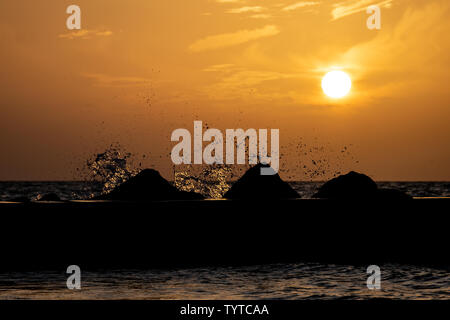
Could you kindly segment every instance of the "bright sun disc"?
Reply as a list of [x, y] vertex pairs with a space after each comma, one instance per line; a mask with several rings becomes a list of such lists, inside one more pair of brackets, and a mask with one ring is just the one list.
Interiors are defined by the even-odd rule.
[[323, 77], [322, 82], [322, 88], [324, 92], [328, 97], [335, 98], [341, 98], [347, 95], [350, 90], [352, 85], [351, 80], [347, 73], [340, 71], [330, 71]]

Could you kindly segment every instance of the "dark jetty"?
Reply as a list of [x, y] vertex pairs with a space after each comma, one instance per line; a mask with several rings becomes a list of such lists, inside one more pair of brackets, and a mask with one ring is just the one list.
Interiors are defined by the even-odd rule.
[[190, 192], [180, 191], [161, 176], [159, 172], [153, 169], [144, 169], [135, 176], [131, 178], [108, 193], [94, 198], [94, 200], [134, 201], [141, 202], [149, 201], [172, 200], [200, 200], [205, 198], [201, 194]]
[[[247, 171], [226, 195], [234, 200], [191, 200], [201, 195], [178, 191], [154, 170], [145, 170], [102, 198], [121, 201], [87, 201], [0, 203], [3, 230], [0, 234], [0, 242], [4, 243], [0, 270], [53, 270], [64, 273], [68, 265], [76, 264], [86, 269], [203, 267], [207, 266], [302, 262], [338, 263], [367, 266], [373, 264], [396, 263], [431, 266], [450, 270], [450, 256], [448, 252], [448, 225], [443, 223], [450, 209], [450, 198], [415, 198], [409, 201], [397, 201], [405, 196], [400, 191], [380, 189], [366, 176], [353, 172], [325, 183], [318, 193], [324, 199], [287, 199], [299, 195], [277, 176], [261, 176], [259, 164]], [[158, 201], [164, 199], [180, 201]], [[345, 201], [336, 200], [344, 197]]]
[[24, 196], [20, 196], [18, 197], [14, 197], [7, 200], [10, 202], [16, 202], [23, 203], [27, 203], [31, 201], [28, 197]]
[[229, 191], [225, 193], [224, 198], [229, 199], [285, 199], [300, 198], [300, 195], [287, 183], [282, 180], [278, 174], [268, 175], [261, 175], [261, 168], [268, 167], [270, 166], [262, 164], [258, 164], [246, 171], [246, 172], [239, 180], [234, 183]]
[[240, 265], [294, 262], [306, 262], [337, 263], [368, 266], [374, 264], [395, 263], [434, 266], [450, 270], [450, 256], [448, 252], [448, 225], [443, 222], [450, 207], [450, 198], [420, 198], [409, 201], [371, 201], [361, 200], [337, 201], [330, 199], [294, 199], [270, 201], [203, 200], [139, 202], [123, 201], [81, 201], [59, 202], [0, 203], [3, 230], [0, 234], [0, 241], [5, 244], [2, 248], [2, 260], [0, 270], [53, 270], [64, 273], [69, 265], [76, 264], [84, 270], [94, 269], [139, 268], [143, 269]]
[[365, 199], [388, 200], [388, 201], [395, 200], [409, 200], [413, 198], [401, 191], [393, 189], [379, 189], [376, 183], [371, 178], [366, 175], [352, 171], [344, 175], [341, 175], [330, 180], [320, 187], [319, 191], [312, 198], [345, 199]]

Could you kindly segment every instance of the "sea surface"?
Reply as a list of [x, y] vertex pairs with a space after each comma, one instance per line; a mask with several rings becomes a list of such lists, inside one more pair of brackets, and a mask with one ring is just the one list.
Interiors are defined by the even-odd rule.
[[[69, 290], [66, 285], [67, 275], [64, 270], [57, 272], [45, 271], [0, 273], [0, 299], [368, 299], [377, 298], [400, 299], [450, 299], [450, 271], [446, 269], [394, 264], [380, 265], [381, 273], [381, 290], [371, 290], [367, 289], [367, 266], [337, 265], [306, 263], [288, 264], [256, 265], [241, 267], [214, 267], [190, 269], [155, 270], [107, 270], [101, 271], [81, 270], [81, 290]], [[101, 192], [103, 187], [102, 183], [72, 182], [0, 182], [0, 201], [23, 197], [35, 199], [46, 193], [56, 193], [62, 200], [77, 199], [84, 199]], [[380, 187], [401, 189], [413, 196], [426, 197], [450, 197], [450, 182], [377, 182]], [[311, 197], [322, 182], [290, 182], [303, 198]]]
[[[60, 182], [25, 182], [27, 181], [14, 182], [0, 181], [0, 201], [7, 201], [18, 198], [25, 197], [31, 200], [36, 200], [41, 196], [46, 194], [53, 193], [57, 194], [62, 200], [74, 200], [87, 199], [93, 195], [101, 194], [104, 184], [99, 182], [82, 182], [78, 181]], [[391, 188], [401, 190], [415, 197], [450, 197], [450, 182], [376, 182], [380, 188]], [[288, 183], [304, 198], [310, 198], [324, 182], [311, 181], [294, 181]]]
[[377, 290], [368, 290], [366, 267], [358, 267], [346, 265], [301, 264], [285, 264], [259, 265], [243, 267], [221, 267], [194, 269], [160, 270], [119, 270], [96, 272], [81, 270], [81, 290], [68, 290], [66, 284], [67, 275], [63, 272], [4, 273], [0, 275], [0, 299], [93, 299], [97, 300], [112, 299], [234, 299], [366, 299], [378, 298], [399, 299], [450, 299], [450, 275], [448, 270], [389, 264], [379, 266], [381, 270], [381, 288]]

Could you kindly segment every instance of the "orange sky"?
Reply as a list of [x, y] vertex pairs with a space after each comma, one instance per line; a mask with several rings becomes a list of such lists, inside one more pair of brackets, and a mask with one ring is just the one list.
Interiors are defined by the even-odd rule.
[[[32, 1], [17, 0], [0, 2], [1, 80], [0, 180], [34, 180], [77, 179], [75, 168], [116, 141], [137, 157], [148, 155], [142, 166], [155, 166], [166, 178], [171, 179], [172, 165], [169, 153], [174, 144], [170, 140], [171, 131], [178, 128], [193, 130], [193, 120], [200, 120], [214, 128], [279, 128], [280, 132], [282, 178], [306, 180], [304, 166], [311, 168], [311, 161], [325, 158], [332, 165], [319, 179], [327, 179], [337, 171], [356, 170], [366, 173], [378, 180], [450, 180], [450, 96], [449, 92], [450, 46], [450, 2], [446, 0], [354, 0], [330, 1], [208, 0], [120, 1], [116, 0]], [[325, 97], [319, 84], [323, 75], [334, 67], [345, 71], [352, 77], [353, 85], [350, 95], [338, 101]], [[66, 28], [66, 7], [72, 4], [80, 5], [82, 12], [82, 31], [71, 31]], [[365, 8], [371, 4], [381, 4], [382, 30], [367, 30]], [[345, 146], [349, 153], [341, 153]]]

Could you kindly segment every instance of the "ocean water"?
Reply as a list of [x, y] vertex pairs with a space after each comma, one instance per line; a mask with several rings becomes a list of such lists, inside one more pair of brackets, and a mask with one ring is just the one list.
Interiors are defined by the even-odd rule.
[[97, 272], [81, 270], [81, 290], [69, 290], [66, 286], [67, 275], [63, 272], [59, 273], [44, 272], [0, 274], [0, 299], [92, 299], [96, 300], [131, 299], [145, 300], [150, 299], [269, 299], [320, 299], [324, 300], [341, 299], [367, 299], [380, 298], [395, 299], [446, 300], [450, 299], [450, 274], [444, 270], [392, 264], [381, 265], [381, 290], [368, 290], [366, 267], [358, 267], [345, 265], [302, 264], [286, 264], [260, 265], [244, 267], [223, 267], [192, 269], [164, 270], [121, 270]]
[[[100, 272], [82, 269], [82, 290], [69, 290], [66, 286], [67, 276], [64, 269], [57, 273], [46, 271], [0, 273], [0, 299], [366, 299], [377, 298], [400, 299], [450, 299], [450, 277], [449, 268], [445, 269], [393, 264], [380, 265], [381, 271], [381, 290], [368, 290], [366, 283], [367, 279], [366, 266], [336, 265], [306, 263], [288, 264], [258, 265], [242, 267], [216, 267], [189, 269], [157, 270], [105, 270]], [[35, 199], [45, 193], [57, 193], [62, 200], [76, 199], [84, 199], [101, 192], [104, 184], [98, 183], [74, 182], [0, 182], [0, 200], [9, 200], [20, 197]], [[380, 187], [395, 188], [408, 192], [411, 196], [428, 197], [450, 196], [450, 182], [379, 182]], [[311, 197], [322, 183], [318, 182], [291, 182], [292, 187], [297, 190], [302, 197]]]
[[[27, 182], [23, 181], [17, 182], [0, 182], [0, 201], [6, 201], [17, 198], [26, 197], [32, 200], [36, 199], [41, 195], [51, 193], [55, 193], [63, 200], [75, 200], [86, 199], [93, 195], [99, 194], [103, 189], [104, 184], [99, 182]], [[450, 197], [450, 182], [377, 182], [378, 186], [382, 188], [392, 188], [401, 190], [415, 197]], [[311, 182], [297, 181], [288, 183], [300, 194], [302, 198], [310, 198], [324, 182]]]

